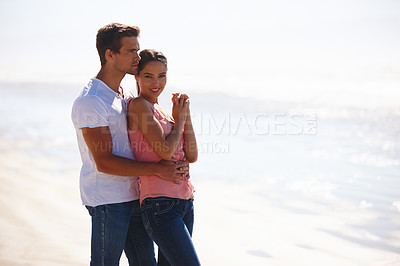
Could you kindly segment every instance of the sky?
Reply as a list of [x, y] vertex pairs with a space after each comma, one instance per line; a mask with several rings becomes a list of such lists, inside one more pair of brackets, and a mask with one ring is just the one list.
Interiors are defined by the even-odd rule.
[[[215, 1], [207, 0], [199, 2], [173, 0], [169, 1], [101, 1], [88, 0], [54, 1], [0, 0], [0, 46], [3, 53], [0, 62], [0, 82], [37, 82], [83, 84], [98, 72], [100, 66], [95, 44], [95, 36], [99, 28], [111, 22], [140, 26], [141, 30], [140, 44], [142, 49], [151, 48], [162, 51], [169, 60], [169, 86], [183, 90], [230, 93], [234, 95], [273, 99], [314, 99], [316, 95], [326, 94], [325, 99], [340, 93], [348, 93], [350, 102], [355, 100], [351, 95], [365, 94], [371, 102], [385, 94], [383, 103], [389, 103], [400, 85], [400, 3], [395, 0], [349, 0], [327, 1], [306, 0], [262, 1]], [[123, 84], [133, 88], [133, 78], [127, 77]]]

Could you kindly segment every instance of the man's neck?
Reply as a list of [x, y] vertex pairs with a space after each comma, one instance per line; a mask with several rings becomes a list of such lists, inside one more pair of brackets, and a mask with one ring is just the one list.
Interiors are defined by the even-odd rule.
[[121, 95], [122, 91], [120, 88], [120, 84], [125, 75], [125, 73], [120, 73], [122, 72], [115, 73], [115, 71], [113, 71], [105, 67], [102, 67], [99, 72], [96, 76], [96, 78], [102, 81], [109, 87], [117, 93]]

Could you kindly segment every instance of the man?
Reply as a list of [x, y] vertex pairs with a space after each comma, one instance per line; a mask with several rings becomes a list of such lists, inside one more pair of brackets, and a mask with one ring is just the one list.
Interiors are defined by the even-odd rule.
[[[92, 78], [75, 101], [72, 110], [72, 120], [76, 130], [78, 143], [83, 165], [81, 169], [80, 180], [80, 187], [82, 202], [87, 208], [92, 218], [91, 259], [91, 265], [118, 265], [123, 250], [125, 249], [130, 265], [155, 265], [153, 243], [147, 234], [143, 225], [140, 212], [137, 176], [156, 174], [161, 178], [173, 181], [184, 178], [188, 172], [188, 166], [186, 162], [175, 163], [164, 161], [157, 163], [148, 163], [135, 161], [127, 133], [126, 101], [120, 83], [126, 73], [135, 74], [140, 59], [138, 52], [140, 48], [138, 38], [140, 31], [138, 27], [132, 27], [116, 23], [112, 23], [103, 27], [98, 31], [96, 43], [101, 63], [101, 68], [96, 77]], [[133, 232], [128, 228], [134, 228]]]

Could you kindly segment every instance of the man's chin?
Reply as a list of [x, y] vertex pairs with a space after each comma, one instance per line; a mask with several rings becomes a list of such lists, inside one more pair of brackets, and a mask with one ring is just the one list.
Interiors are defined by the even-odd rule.
[[130, 70], [132, 71], [128, 71], [127, 74], [133, 75], [137, 75], [137, 70]]

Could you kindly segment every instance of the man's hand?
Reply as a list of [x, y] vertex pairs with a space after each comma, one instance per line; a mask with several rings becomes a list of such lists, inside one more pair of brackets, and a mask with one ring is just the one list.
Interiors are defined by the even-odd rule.
[[171, 181], [177, 184], [178, 184], [183, 180], [187, 179], [189, 176], [189, 165], [188, 161], [181, 161], [177, 162], [161, 160], [159, 163], [160, 167], [160, 172], [156, 175], [165, 180]]

